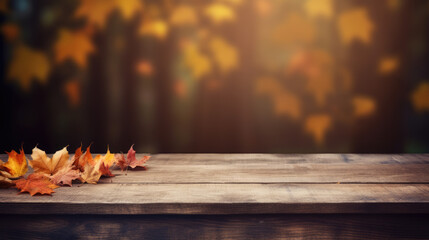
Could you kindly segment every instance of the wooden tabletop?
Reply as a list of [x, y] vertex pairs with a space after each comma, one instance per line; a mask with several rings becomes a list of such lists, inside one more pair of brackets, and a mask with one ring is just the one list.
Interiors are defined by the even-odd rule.
[[[5, 214], [250, 214], [339, 213], [429, 213], [429, 154], [409, 155], [367, 155], [345, 154], [307, 154], [303, 155], [267, 154], [156, 154], [147, 162], [147, 171], [130, 171], [126, 173], [116, 169], [113, 172], [115, 177], [101, 179], [98, 185], [86, 184], [75, 184], [71, 187], [59, 187], [52, 196], [36, 196], [32, 197], [28, 194], [18, 194], [17, 189], [0, 189], [0, 213]], [[7, 158], [1, 154], [2, 160]]]

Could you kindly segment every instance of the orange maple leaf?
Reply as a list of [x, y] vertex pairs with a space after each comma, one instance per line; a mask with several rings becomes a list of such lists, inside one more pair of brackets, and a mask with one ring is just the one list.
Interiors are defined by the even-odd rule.
[[85, 67], [87, 64], [87, 58], [88, 54], [94, 53], [94, 46], [86, 33], [78, 31], [73, 32], [68, 30], [62, 29], [59, 33], [59, 37], [54, 46], [56, 61], [58, 63], [64, 62], [65, 60], [70, 59], [74, 60], [80, 67]]
[[21, 149], [19, 154], [15, 151], [13, 150], [9, 153], [7, 153], [9, 157], [7, 162], [5, 163], [1, 162], [0, 166], [1, 174], [9, 178], [17, 178], [22, 176], [27, 172], [28, 168], [27, 161], [23, 149]]
[[33, 151], [31, 156], [33, 160], [31, 161], [30, 159], [29, 163], [36, 173], [42, 173], [50, 175], [54, 174], [64, 167], [67, 166], [69, 159], [69, 155], [66, 147], [58, 151], [54, 154], [52, 158], [47, 157], [46, 153], [36, 147], [33, 150]]
[[102, 162], [103, 161], [98, 161], [93, 165], [89, 163], [88, 163], [84, 166], [83, 171], [79, 179], [83, 183], [85, 183], [96, 184], [100, 178], [101, 177], [100, 166]]
[[21, 179], [14, 181], [17, 189], [22, 190], [19, 192], [29, 192], [31, 196], [33, 196], [38, 193], [43, 195], [44, 194], [52, 195], [50, 194], [55, 192], [52, 190], [58, 187], [58, 186], [52, 183], [46, 175], [39, 173], [33, 173], [28, 176], [27, 179]]
[[81, 148], [81, 147], [78, 148], [73, 158], [72, 159], [73, 164], [77, 170], [78, 168], [81, 172], [84, 171], [84, 167], [89, 163], [90, 165], [94, 165], [95, 163], [95, 162], [90, 152], [90, 146], [88, 146], [86, 151], [84, 152], [86, 153], [82, 153]]

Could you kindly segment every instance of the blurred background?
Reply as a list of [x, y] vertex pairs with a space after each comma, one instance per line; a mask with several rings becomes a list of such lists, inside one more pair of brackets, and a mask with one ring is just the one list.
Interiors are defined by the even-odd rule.
[[50, 153], [69, 145], [69, 152], [80, 146], [92, 143], [92, 152], [105, 152], [108, 144], [113, 152], [126, 152], [132, 143], [138, 152], [263, 152], [288, 153], [333, 152], [384, 153], [429, 152], [429, 1], [425, 0], [202, 0], [186, 1], [160, 0], [0, 0], [1, 88], [1, 108], [0, 151], [9, 151], [23, 146], [27, 154], [36, 145]]

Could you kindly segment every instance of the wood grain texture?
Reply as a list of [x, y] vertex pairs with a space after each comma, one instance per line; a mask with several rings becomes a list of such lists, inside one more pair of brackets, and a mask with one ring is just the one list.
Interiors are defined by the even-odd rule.
[[256, 239], [267, 239], [271, 240], [278, 239], [429, 239], [429, 215], [423, 215], [318, 215], [301, 215], [225, 215], [221, 216], [199, 215], [110, 215], [106, 216], [94, 215], [1, 215], [2, 219], [8, 219], [0, 225], [0, 236], [4, 239], [135, 239]]
[[18, 194], [16, 189], [0, 190], [0, 213], [17, 214], [149, 214], [220, 214], [315, 213], [429, 213], [429, 155], [377, 155], [331, 154], [291, 155], [277, 154], [159, 154], [152, 157], [148, 164], [148, 171], [130, 171], [126, 174], [118, 170], [113, 171], [116, 177], [102, 179], [98, 185], [76, 184], [72, 187], [60, 187], [53, 196], [41, 196], [31, 197], [27, 194]]
[[429, 213], [429, 186], [425, 185], [381, 184], [374, 185], [360, 184], [103, 184], [95, 185], [83, 184], [85, 185], [56, 189], [54, 196], [41, 196], [31, 197], [26, 194], [16, 194], [16, 190], [12, 189], [1, 191], [0, 198], [0, 213], [17, 214], [117, 214], [246, 214], [285, 213]]

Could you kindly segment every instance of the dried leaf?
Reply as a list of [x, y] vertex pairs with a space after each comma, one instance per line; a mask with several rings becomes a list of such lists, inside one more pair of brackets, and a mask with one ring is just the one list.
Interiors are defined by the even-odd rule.
[[23, 90], [29, 90], [32, 80], [35, 80], [41, 83], [46, 83], [48, 74], [50, 70], [50, 65], [48, 59], [42, 51], [34, 50], [20, 43], [13, 51], [13, 56], [9, 67], [8, 78], [12, 79], [18, 82]]
[[368, 116], [374, 113], [376, 109], [376, 104], [373, 98], [365, 96], [357, 96], [353, 98], [354, 114], [354, 116], [359, 117], [363, 117]]
[[324, 17], [329, 19], [332, 18], [333, 14], [333, 4], [332, 0], [307, 0], [304, 6], [306, 11], [309, 16], [314, 17]]
[[142, 22], [138, 31], [140, 35], [147, 36], [152, 36], [161, 40], [165, 39], [166, 35], [168, 34], [169, 28], [166, 22], [160, 19], [156, 20], [145, 20]]
[[12, 150], [10, 153], [6, 153], [8, 154], [8, 161], [4, 164], [1, 160], [0, 170], [2, 171], [2, 175], [9, 178], [17, 178], [22, 176], [27, 172], [28, 168], [27, 162], [24, 151], [21, 148], [19, 155], [16, 151]]
[[314, 114], [316, 115], [311, 115], [306, 119], [305, 124], [305, 130], [312, 135], [316, 143], [320, 145], [324, 143], [325, 137], [327, 131], [331, 126], [332, 125], [332, 121], [331, 117], [327, 114]]
[[96, 184], [99, 180], [101, 176], [100, 167], [102, 161], [97, 161], [94, 165], [87, 163], [84, 167], [83, 171], [79, 179], [80, 180], [84, 183]]
[[72, 165], [70, 164], [71, 162], [57, 172], [54, 175], [50, 176], [50, 180], [51, 180], [53, 184], [60, 185], [65, 185], [72, 186], [72, 180], [78, 179], [80, 177], [80, 173], [79, 170], [76, 170], [72, 169]]
[[178, 5], [173, 11], [170, 17], [170, 23], [173, 25], [178, 26], [193, 25], [197, 24], [198, 20], [197, 14], [195, 10], [192, 6], [186, 5]]
[[39, 173], [33, 173], [28, 176], [27, 179], [21, 179], [14, 181], [17, 189], [22, 190], [19, 192], [29, 192], [31, 196], [33, 196], [38, 193], [44, 195], [42, 194], [46, 194], [51, 195], [54, 191], [52, 190], [58, 187], [58, 186], [52, 183], [46, 175]]
[[54, 46], [55, 54], [55, 59], [57, 63], [61, 63], [68, 59], [71, 59], [81, 67], [86, 67], [87, 63], [87, 56], [94, 52], [94, 47], [88, 35], [83, 32], [79, 31], [73, 32], [65, 29], [61, 29], [59, 33], [59, 37], [56, 42]]
[[227, 5], [220, 3], [213, 3], [209, 5], [204, 9], [204, 11], [205, 15], [215, 24], [220, 24], [224, 22], [233, 21], [235, 20], [235, 13], [233, 9]]
[[69, 158], [69, 153], [68, 155], [67, 147], [65, 147], [54, 154], [52, 158], [47, 157], [45, 151], [43, 151], [35, 147], [33, 151], [31, 156], [33, 160], [31, 161], [30, 159], [29, 163], [36, 173], [44, 173], [49, 175], [53, 175], [66, 166], [67, 166]]
[[427, 81], [422, 81], [413, 92], [411, 96], [411, 100], [414, 107], [415, 111], [420, 112], [429, 111], [429, 82]]
[[381, 59], [379, 63], [378, 70], [380, 74], [385, 75], [389, 74], [395, 71], [399, 66], [399, 59], [395, 57], [386, 57], [382, 59]]
[[135, 155], [136, 153], [133, 148], [133, 146], [132, 145], [127, 154], [127, 155], [126, 159], [123, 154], [116, 154], [115, 156], [117, 160], [117, 164], [121, 169], [123, 172], [126, 168], [127, 169], [128, 166], [132, 168], [141, 167], [145, 168], [144, 163], [150, 159], [150, 156], [143, 156], [141, 159], [137, 160]]
[[82, 172], [83, 170], [84, 163], [80, 164], [80, 158], [82, 155], [83, 154], [81, 148], [82, 150], [82, 146], [80, 146], [80, 147], [76, 149], [75, 154], [72, 158], [71, 160], [72, 164], [73, 167], [74, 165], [74, 169], [80, 169]]
[[374, 25], [370, 18], [368, 13], [365, 8], [360, 7], [356, 8], [341, 13], [338, 19], [338, 26], [342, 43], [346, 45], [351, 43], [355, 40], [368, 44], [371, 42], [372, 33], [374, 30]]
[[184, 60], [185, 64], [189, 69], [192, 75], [196, 80], [201, 80], [199, 79], [209, 74], [212, 70], [212, 65], [210, 60], [205, 54], [201, 52], [197, 45], [193, 43], [187, 43], [184, 47]]
[[232, 70], [237, 67], [238, 63], [238, 54], [236, 49], [234, 46], [227, 42], [223, 39], [219, 37], [215, 37], [210, 40], [209, 45], [211, 52], [214, 57], [214, 61], [218, 66], [221, 73], [228, 73]]

